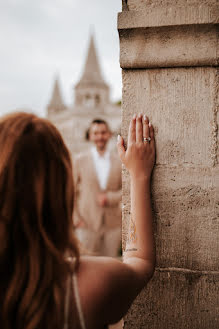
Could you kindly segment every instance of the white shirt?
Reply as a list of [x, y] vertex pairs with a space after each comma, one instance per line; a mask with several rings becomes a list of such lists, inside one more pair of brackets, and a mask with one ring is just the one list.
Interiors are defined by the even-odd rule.
[[99, 184], [101, 188], [101, 189], [105, 190], [107, 185], [108, 178], [110, 169], [110, 153], [107, 149], [103, 155], [100, 155], [96, 149], [96, 147], [92, 147], [91, 150], [93, 160], [97, 176]]

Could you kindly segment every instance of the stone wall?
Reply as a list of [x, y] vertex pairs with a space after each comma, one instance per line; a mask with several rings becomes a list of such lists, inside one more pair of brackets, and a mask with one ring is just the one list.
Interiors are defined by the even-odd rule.
[[[219, 310], [217, 301], [219, 282], [218, 258], [219, 254], [219, 228], [217, 202], [218, 177], [217, 114], [218, 103], [217, 12], [218, 8], [215, 1], [161, 1], [132, 0], [123, 2], [123, 12], [118, 15], [118, 27], [120, 38], [120, 62], [123, 69], [123, 124], [122, 133], [126, 138], [128, 123], [133, 113], [143, 112], [148, 115], [155, 128], [157, 153], [156, 166], [154, 171], [152, 188], [153, 194], [154, 221], [157, 253], [157, 265], [154, 277], [132, 306], [125, 320], [124, 329], [186, 329], [215, 329], [219, 327]], [[128, 222], [130, 215], [129, 181], [127, 173], [123, 168], [123, 244], [125, 245]]]

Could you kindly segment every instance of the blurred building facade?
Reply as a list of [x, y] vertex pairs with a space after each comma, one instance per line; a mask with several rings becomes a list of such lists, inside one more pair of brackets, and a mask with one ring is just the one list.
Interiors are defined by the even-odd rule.
[[[93, 36], [91, 36], [83, 72], [79, 81], [74, 88], [74, 102], [71, 106], [66, 106], [63, 100], [60, 89], [58, 78], [54, 81], [54, 86], [50, 101], [47, 107], [47, 118], [52, 121], [62, 134], [62, 135], [72, 154], [78, 153], [87, 149], [90, 145], [90, 144], [87, 138], [88, 128], [93, 119], [102, 119], [108, 122], [114, 136], [115, 136], [120, 132], [121, 120], [121, 114], [120, 105], [115, 105], [110, 102], [110, 89], [106, 82], [104, 81], [100, 67], [96, 50]], [[113, 147], [115, 138], [113, 137], [110, 147]]]

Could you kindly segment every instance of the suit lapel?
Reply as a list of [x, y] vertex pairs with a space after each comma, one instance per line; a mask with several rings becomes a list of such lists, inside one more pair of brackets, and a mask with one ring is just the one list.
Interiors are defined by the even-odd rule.
[[107, 190], [111, 189], [110, 188], [110, 184], [113, 178], [114, 174], [115, 167], [113, 159], [113, 154], [111, 151], [110, 156], [110, 168], [107, 180], [106, 189]]
[[90, 151], [88, 159], [89, 163], [89, 167], [88, 165], [89, 169], [90, 167], [89, 176], [94, 178], [93, 179], [93, 180], [96, 185], [96, 187], [97, 185], [99, 189], [101, 189], [100, 186], [96, 171], [96, 169], [93, 157], [92, 152]]

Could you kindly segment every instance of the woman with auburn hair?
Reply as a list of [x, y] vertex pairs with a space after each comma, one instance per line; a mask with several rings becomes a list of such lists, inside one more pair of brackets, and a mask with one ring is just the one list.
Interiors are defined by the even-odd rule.
[[123, 262], [108, 257], [80, 256], [73, 230], [72, 218], [74, 194], [72, 168], [70, 155], [59, 132], [49, 121], [28, 113], [15, 113], [0, 118], [0, 325], [1, 329], [86, 329], [102, 329], [118, 321], [126, 313], [132, 302], [153, 275], [155, 259], [150, 196], [150, 179], [155, 157], [154, 131], [146, 116], [139, 115], [132, 118], [130, 122], [127, 150], [125, 150], [123, 138], [118, 136], [118, 150], [121, 160], [130, 173], [131, 189], [131, 213], [130, 228]]

